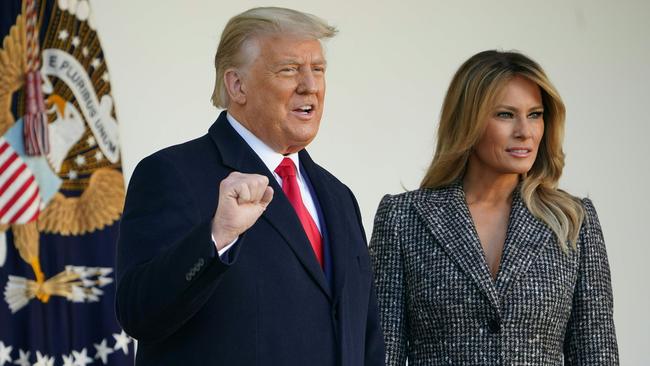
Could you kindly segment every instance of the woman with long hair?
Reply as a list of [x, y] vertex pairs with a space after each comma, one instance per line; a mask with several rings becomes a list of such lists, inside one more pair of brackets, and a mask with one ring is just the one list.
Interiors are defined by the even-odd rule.
[[562, 145], [566, 107], [539, 64], [517, 52], [484, 51], [475, 55], [465, 62], [455, 74], [443, 103], [434, 158], [418, 190], [384, 197], [379, 206], [370, 245], [387, 352], [387, 365], [410, 365], [618, 365], [618, 352], [613, 320], [613, 301], [609, 266], [599, 220], [591, 200], [577, 198], [557, 187], [565, 163]]

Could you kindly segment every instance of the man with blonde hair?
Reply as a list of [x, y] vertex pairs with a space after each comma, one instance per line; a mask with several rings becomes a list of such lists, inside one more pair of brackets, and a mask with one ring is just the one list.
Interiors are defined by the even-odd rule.
[[253, 8], [232, 18], [223, 31], [215, 59], [216, 83], [212, 99], [216, 107], [226, 109], [203, 137], [159, 151], [139, 163], [130, 181], [120, 232], [117, 269], [118, 285], [116, 306], [118, 318], [126, 332], [138, 340], [137, 365], [268, 365], [351, 366], [384, 364], [384, 347], [365, 236], [356, 200], [350, 190], [327, 171], [313, 162], [304, 148], [312, 141], [318, 130], [323, 110], [326, 64], [320, 40], [333, 37], [337, 30], [313, 15], [282, 8]]

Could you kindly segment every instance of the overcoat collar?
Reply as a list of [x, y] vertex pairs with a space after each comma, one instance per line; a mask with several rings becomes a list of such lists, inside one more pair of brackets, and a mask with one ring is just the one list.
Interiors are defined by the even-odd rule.
[[546, 246], [552, 241], [552, 231], [543, 223], [532, 215], [523, 202], [517, 188], [513, 194], [513, 200], [503, 252], [496, 280], [491, 277], [477, 232], [466, 202], [461, 183], [457, 182], [449, 186], [434, 190], [429, 190], [425, 198], [415, 203], [416, 210], [430, 231], [447, 254], [466, 274], [484, 294], [495, 309], [499, 312], [501, 303], [517, 280], [524, 274]]

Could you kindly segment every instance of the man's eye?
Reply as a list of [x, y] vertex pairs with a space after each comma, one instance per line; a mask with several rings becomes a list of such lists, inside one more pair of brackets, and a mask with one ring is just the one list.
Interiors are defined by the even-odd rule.
[[512, 112], [508, 112], [502, 111], [504, 112], [497, 112], [497, 117], [500, 118], [505, 118], [503, 119], [512, 118], [514, 116]]
[[313, 70], [314, 72], [318, 72], [320, 73], [325, 72], [325, 67], [314, 67]]
[[284, 73], [291, 73], [297, 71], [297, 68], [293, 67], [284, 67], [286, 68], [282, 68], [280, 71]]

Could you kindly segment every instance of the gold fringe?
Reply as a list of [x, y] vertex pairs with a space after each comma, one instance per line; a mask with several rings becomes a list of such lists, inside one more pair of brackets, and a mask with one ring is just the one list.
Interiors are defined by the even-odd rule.
[[11, 110], [12, 99], [13, 93], [21, 88], [24, 82], [24, 76], [27, 68], [25, 55], [26, 51], [26, 37], [24, 16], [19, 15], [15, 25], [11, 27], [9, 34], [3, 39], [2, 49], [0, 49], [0, 136], [4, 135], [7, 130], [14, 124], [15, 120]]
[[79, 235], [101, 229], [119, 219], [123, 209], [125, 193], [123, 175], [115, 169], [102, 168], [96, 170], [90, 178], [88, 187], [80, 197], [66, 197], [60, 193], [57, 193], [39, 217], [37, 223], [39, 231], [64, 235]]

